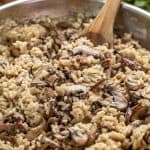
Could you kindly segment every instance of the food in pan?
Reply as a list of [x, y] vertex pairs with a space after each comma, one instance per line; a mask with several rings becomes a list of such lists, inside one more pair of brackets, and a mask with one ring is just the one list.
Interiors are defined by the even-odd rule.
[[0, 121], [0, 149], [5, 150], [44, 150], [48, 149], [57, 150], [84, 150], [145, 150], [150, 148], [150, 52], [141, 46], [138, 42], [133, 39], [131, 34], [126, 33], [121, 37], [115, 35], [113, 49], [106, 43], [102, 45], [94, 45], [90, 40], [85, 37], [80, 37], [79, 34], [90, 22], [92, 18], [87, 18], [82, 14], [65, 19], [52, 19], [45, 17], [22, 23], [12, 20], [7, 20], [0, 24]]

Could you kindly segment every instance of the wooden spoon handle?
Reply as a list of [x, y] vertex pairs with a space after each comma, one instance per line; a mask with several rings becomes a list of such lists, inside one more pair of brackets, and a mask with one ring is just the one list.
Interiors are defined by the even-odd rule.
[[0, 0], [0, 2], [5, 3], [3, 4], [8, 3], [13, 1], [15, 0]]
[[121, 0], [107, 0], [106, 4], [103, 7], [96, 17], [93, 22], [83, 33], [83, 35], [85, 35], [89, 37], [95, 43], [99, 43], [99, 44], [107, 42], [110, 43], [112, 43], [113, 37], [113, 30], [114, 24], [116, 17], [118, 11], [120, 6]]
[[[108, 31], [109, 28], [110, 30], [110, 25], [112, 30], [113, 30], [113, 28], [116, 17], [118, 11], [120, 6], [121, 0], [108, 0], [108, 1], [104, 7], [103, 6], [102, 10], [98, 15], [96, 19], [99, 23], [100, 20], [101, 25], [104, 25], [102, 28], [97, 26], [98, 27], [97, 30], [102, 30], [103, 28], [103, 31]], [[103, 16], [103, 18], [100, 17]]]

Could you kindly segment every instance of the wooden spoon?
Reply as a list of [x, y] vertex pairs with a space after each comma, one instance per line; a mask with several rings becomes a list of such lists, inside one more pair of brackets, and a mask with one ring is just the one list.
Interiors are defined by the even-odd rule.
[[107, 0], [107, 1], [94, 20], [89, 26], [87, 29], [85, 29], [81, 35], [83, 36], [87, 36], [93, 43], [98, 44], [108, 43], [111, 44], [113, 43], [113, 31], [114, 25], [118, 10], [119, 10], [121, 2], [121, 0]]
[[0, 2], [4, 3], [5, 4], [13, 1], [15, 0], [0, 0]]

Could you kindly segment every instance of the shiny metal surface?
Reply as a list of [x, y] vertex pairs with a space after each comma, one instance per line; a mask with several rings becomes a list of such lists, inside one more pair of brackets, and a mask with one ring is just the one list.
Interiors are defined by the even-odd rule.
[[[104, 1], [102, 0], [21, 0], [19, 1], [13, 2], [6, 5], [0, 7], [0, 20], [2, 20], [8, 18], [12, 18], [17, 19], [20, 21], [26, 19], [39, 18], [37, 17], [45, 16], [56, 17], [67, 16], [75, 14], [79, 12], [85, 12], [87, 16], [91, 16], [96, 15], [99, 9], [103, 5]], [[150, 49], [150, 13], [136, 7], [127, 4], [123, 4], [121, 9], [120, 10], [116, 23], [116, 25], [118, 33], [122, 34], [124, 32], [129, 32], [133, 33], [134, 38], [138, 40], [145, 47], [149, 49]]]

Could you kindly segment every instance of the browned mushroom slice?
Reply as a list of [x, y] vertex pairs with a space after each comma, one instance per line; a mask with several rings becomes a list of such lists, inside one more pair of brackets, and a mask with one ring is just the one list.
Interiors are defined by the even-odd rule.
[[26, 128], [22, 123], [23, 122], [18, 122], [20, 123], [11, 124], [13, 123], [0, 123], [0, 132], [5, 132], [10, 135], [15, 135], [17, 131], [21, 132], [26, 133], [27, 129]]
[[131, 116], [131, 121], [143, 118], [144, 117], [148, 114], [147, 113], [148, 108], [145, 107], [139, 104], [135, 106], [133, 110], [133, 112]]
[[105, 67], [103, 68], [108, 69], [111, 65], [111, 60], [112, 59], [108, 58], [106, 59], [105, 59], [102, 61], [101, 62], [102, 67]]
[[31, 141], [37, 137], [44, 131], [46, 124], [45, 120], [43, 118], [42, 120], [38, 126], [34, 128], [31, 128], [28, 132], [26, 136], [27, 139]]
[[147, 131], [144, 137], [144, 139], [150, 146], [150, 130], [148, 131]]
[[96, 90], [99, 89], [97, 90], [102, 89], [102, 87], [103, 87], [106, 80], [104, 79], [102, 80], [100, 80], [97, 82], [92, 86], [91, 86], [90, 90]]
[[58, 140], [64, 140], [69, 137], [69, 131], [67, 130], [63, 130], [65, 131], [61, 131], [58, 135], [58, 133], [54, 135]]
[[48, 98], [50, 98], [54, 97], [54, 93], [53, 89], [49, 87], [45, 87], [45, 93]]
[[120, 110], [124, 110], [126, 109], [128, 105], [128, 101], [127, 99], [121, 90], [114, 85], [109, 85], [105, 87], [104, 86], [104, 90], [111, 95], [113, 96], [111, 98], [111, 96], [105, 99], [105, 100], [109, 102], [109, 103], [106, 102], [105, 104], [109, 104], [107, 105], [114, 107]]
[[143, 97], [150, 100], [150, 85], [148, 86], [143, 89], [142, 89], [141, 93], [142, 97]]
[[8, 141], [14, 144], [16, 144], [16, 140], [15, 136], [12, 136], [0, 135], [0, 139], [6, 141]]
[[142, 98], [141, 95], [142, 94], [138, 91], [140, 90], [134, 91], [129, 90], [130, 99], [131, 101], [129, 102], [134, 103], [138, 102], [136, 101]]
[[7, 131], [8, 132], [14, 129], [14, 125], [12, 124], [8, 124], [0, 123], [0, 132]]
[[127, 112], [126, 113], [126, 120], [128, 124], [130, 121], [140, 120], [139, 119], [146, 117], [144, 116], [148, 116], [147, 115], [148, 108], [141, 105], [142, 104], [138, 104], [132, 108], [128, 108]]
[[125, 115], [126, 122], [128, 125], [131, 119], [132, 113], [132, 109], [129, 107], [126, 112]]
[[56, 24], [57, 28], [60, 29], [67, 29], [68, 27], [72, 27], [72, 23], [70, 21], [66, 20], [62, 21], [61, 21]]
[[138, 63], [127, 58], [123, 58], [122, 61], [122, 65], [125, 66], [126, 66], [133, 70], [142, 70], [142, 66]]
[[[60, 145], [56, 142], [55, 141], [50, 139], [51, 138], [45, 137], [43, 137], [41, 141], [43, 145], [42, 145], [40, 150], [43, 150], [47, 148], [47, 147], [54, 148], [60, 148]], [[43, 148], [44, 149], [42, 149], [42, 148]]]

